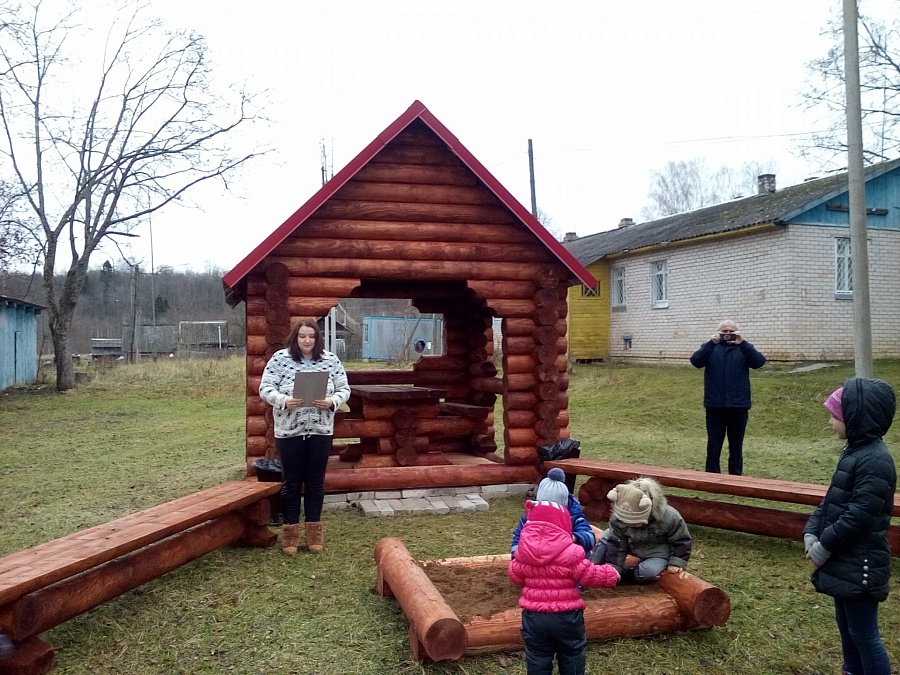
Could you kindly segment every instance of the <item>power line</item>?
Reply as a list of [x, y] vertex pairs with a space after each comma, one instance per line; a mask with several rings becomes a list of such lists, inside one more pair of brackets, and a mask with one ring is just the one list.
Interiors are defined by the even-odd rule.
[[[643, 149], [676, 145], [701, 144], [735, 143], [768, 139], [813, 137], [817, 135], [827, 133], [834, 130], [827, 129], [801, 132], [791, 132], [780, 134], [764, 134], [745, 136], [727, 136], [669, 141], [663, 141], [655, 143], [636, 143], [631, 142], [626, 145], [613, 145], [591, 146], [571, 149], [549, 150], [533, 153], [539, 156], [545, 156], [591, 152], [609, 152], [610, 149], [619, 147], [633, 149], [638, 148]], [[520, 161], [522, 154], [517, 154], [492, 165], [487, 168], [492, 169], [513, 161]]]

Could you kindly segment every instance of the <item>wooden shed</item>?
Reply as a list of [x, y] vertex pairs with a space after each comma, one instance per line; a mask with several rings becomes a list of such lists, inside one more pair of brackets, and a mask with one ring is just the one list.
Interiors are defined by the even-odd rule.
[[45, 307], [11, 297], [0, 295], [0, 391], [14, 385], [31, 384], [36, 380], [38, 367], [37, 342], [37, 317]]
[[[418, 100], [223, 278], [227, 300], [233, 306], [245, 301], [247, 334], [247, 472], [254, 473], [252, 462], [275, 452], [271, 409], [257, 394], [266, 360], [282, 346], [293, 320], [301, 316], [323, 316], [343, 298], [409, 298], [420, 311], [443, 316], [444, 340], [441, 356], [424, 356], [408, 370], [348, 370], [352, 393], [348, 412], [339, 413], [335, 428], [335, 452], [326, 477], [327, 492], [530, 482], [537, 477], [537, 446], [568, 437], [567, 288], [574, 284], [596, 285], [595, 280]], [[502, 319], [502, 361], [494, 359], [493, 317]], [[502, 399], [503, 435], [495, 434], [494, 413], [498, 398]]]

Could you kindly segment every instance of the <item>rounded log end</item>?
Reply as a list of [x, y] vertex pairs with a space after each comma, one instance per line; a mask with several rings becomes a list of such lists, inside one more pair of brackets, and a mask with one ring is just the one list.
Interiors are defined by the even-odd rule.
[[408, 556], [410, 555], [403, 542], [399, 538], [393, 537], [384, 537], [374, 546], [374, 559], [377, 565], [381, 565], [385, 555], [393, 555], [395, 551], [404, 553]]
[[429, 658], [434, 661], [449, 660], [457, 660], [463, 656], [467, 646], [468, 641], [465, 627], [456, 616], [441, 618], [430, 624], [424, 634], [419, 636]]
[[660, 588], [675, 600], [682, 614], [697, 625], [703, 627], [719, 626], [724, 625], [730, 615], [730, 599], [725, 591], [687, 572], [683, 572], [676, 574], [664, 573], [660, 579]]
[[697, 595], [693, 610], [694, 620], [701, 626], [721, 626], [726, 623], [730, 615], [731, 608], [730, 599], [726, 592], [716, 587], [711, 587], [705, 589]]

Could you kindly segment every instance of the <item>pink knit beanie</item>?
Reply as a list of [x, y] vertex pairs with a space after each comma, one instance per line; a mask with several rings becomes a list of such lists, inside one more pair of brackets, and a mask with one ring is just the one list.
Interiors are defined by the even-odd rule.
[[843, 390], [843, 387], [840, 387], [829, 395], [829, 396], [823, 404], [826, 409], [836, 418], [841, 421], [844, 421], [844, 417], [841, 402]]
[[527, 516], [527, 522], [535, 522], [542, 521], [554, 524], [563, 529], [566, 533], [571, 534], [572, 530], [571, 516], [567, 507], [560, 504], [554, 501], [538, 501], [526, 500], [525, 505], [525, 509]]

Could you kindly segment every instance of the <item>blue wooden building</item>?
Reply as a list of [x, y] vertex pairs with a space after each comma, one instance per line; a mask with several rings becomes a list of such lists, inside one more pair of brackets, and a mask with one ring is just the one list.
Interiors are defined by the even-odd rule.
[[0, 295], [0, 390], [19, 384], [28, 384], [36, 381], [38, 364], [37, 349], [37, 317], [45, 307], [17, 299]]
[[443, 324], [441, 316], [412, 318], [403, 317], [364, 316], [362, 320], [362, 358], [377, 360], [415, 360], [422, 356], [442, 354], [443, 341]]

